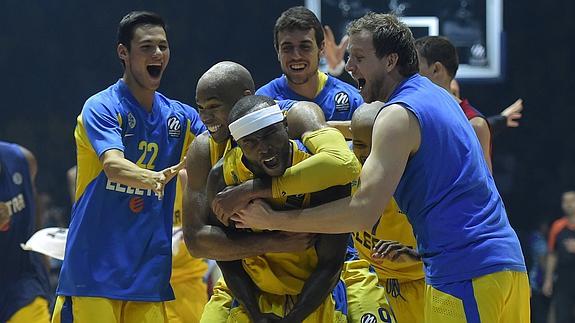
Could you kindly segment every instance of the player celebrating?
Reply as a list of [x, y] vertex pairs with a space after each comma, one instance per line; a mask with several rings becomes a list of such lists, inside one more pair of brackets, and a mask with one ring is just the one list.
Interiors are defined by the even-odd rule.
[[205, 129], [194, 109], [177, 101], [171, 100], [156, 91], [171, 56], [163, 20], [156, 14], [148, 12], [132, 12], [125, 16], [119, 24], [117, 53], [124, 66], [124, 74], [118, 82], [88, 99], [79, 117], [75, 133], [78, 162], [76, 196], [57, 293], [58, 297], [53, 318], [54, 323], [72, 319], [85, 322], [167, 322], [165, 307], [163, 302], [175, 298], [169, 283], [171, 268], [171, 246], [175, 183], [170, 181], [184, 165], [182, 160], [186, 145], [198, 134]]

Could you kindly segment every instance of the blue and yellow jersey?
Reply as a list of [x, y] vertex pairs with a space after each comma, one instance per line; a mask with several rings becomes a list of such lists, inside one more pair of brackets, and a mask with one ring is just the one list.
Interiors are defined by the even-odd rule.
[[380, 240], [388, 240], [397, 241], [404, 245], [416, 249], [416, 241], [412, 228], [407, 218], [399, 209], [394, 199], [391, 199], [380, 218], [370, 231], [355, 232], [352, 234], [354, 239], [354, 245], [362, 259], [369, 261], [374, 268], [379, 279], [380, 285], [384, 286], [387, 279], [397, 279], [400, 283], [424, 279], [423, 262], [413, 260], [401, 262], [391, 261], [386, 259], [376, 262], [371, 259], [372, 250]]
[[[298, 295], [307, 279], [315, 269], [317, 265], [317, 255], [314, 247], [301, 252], [287, 253], [268, 253], [260, 256], [243, 259], [243, 267], [260, 290], [277, 295]], [[237, 185], [254, 178], [253, 174], [242, 162], [243, 152], [237, 147], [224, 154], [223, 167], [224, 178], [227, 185]], [[303, 194], [296, 196], [290, 196], [269, 200], [274, 207], [283, 209], [292, 208], [304, 208], [310, 204], [312, 194]], [[292, 140], [292, 166], [311, 156], [302, 145]]]
[[132, 95], [122, 79], [115, 84], [88, 99], [77, 121], [75, 132], [78, 172], [76, 194], [57, 294], [65, 296], [88, 296], [137, 301], [160, 301], [174, 299], [169, 283], [171, 268], [171, 246], [176, 180], [169, 182], [165, 187], [164, 198], [160, 201], [152, 191], [135, 188], [110, 181], [104, 173], [99, 159], [105, 151], [112, 149], [123, 151], [125, 158], [146, 169], [159, 171], [176, 164], [183, 158], [187, 146], [195, 136], [206, 130], [196, 111], [189, 106], [156, 93], [151, 113], [146, 112]]
[[313, 98], [306, 98], [299, 95], [289, 88], [287, 78], [283, 75], [271, 81], [257, 90], [255, 94], [268, 96], [276, 100], [312, 101], [320, 106], [324, 113], [326, 120], [331, 121], [340, 121], [351, 120], [354, 111], [364, 102], [358, 90], [352, 86], [331, 76], [318, 71], [320, 80], [317, 95]]
[[5, 322], [21, 308], [31, 303], [38, 296], [48, 299], [49, 286], [47, 273], [37, 253], [23, 250], [19, 244], [25, 244], [35, 230], [35, 208], [33, 186], [28, 163], [21, 149], [18, 145], [0, 141], [0, 202], [7, 208], [10, 219], [7, 225], [0, 229], [0, 245], [2, 264], [0, 268], [0, 322]]

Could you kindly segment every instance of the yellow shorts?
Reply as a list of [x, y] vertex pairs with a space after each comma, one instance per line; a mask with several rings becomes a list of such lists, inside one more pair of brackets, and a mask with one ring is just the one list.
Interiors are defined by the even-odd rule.
[[[369, 262], [362, 260], [345, 262], [342, 271], [341, 280], [335, 288], [330, 297], [326, 298], [323, 304], [306, 319], [303, 323], [319, 322], [377, 322], [390, 323], [397, 322], [386, 298], [385, 289], [379, 286], [377, 275], [370, 271]], [[214, 293], [204, 310], [201, 322], [207, 323], [218, 322], [250, 322], [247, 312], [233, 298], [222, 278], [214, 288]], [[259, 298], [260, 310], [264, 313], [272, 313], [282, 317], [290, 311], [289, 304], [293, 305], [297, 300], [297, 296], [276, 295], [264, 293]]]
[[232, 304], [233, 300], [233, 296], [225, 284], [223, 277], [222, 276], [215, 284], [213, 288], [213, 293], [208, 302], [205, 306], [200, 322], [210, 323], [215, 322], [227, 322]]
[[381, 285], [385, 287], [387, 294], [387, 298], [398, 322], [420, 323], [424, 322], [424, 299], [426, 285], [424, 279], [399, 283], [397, 279], [386, 279], [381, 282]]
[[36, 297], [31, 303], [21, 308], [13, 315], [8, 319], [7, 323], [27, 323], [31, 322], [38, 323], [46, 323], [50, 322], [50, 317], [48, 308], [48, 304], [47, 300], [41, 297]]
[[530, 323], [530, 291], [528, 279], [526, 272], [501, 271], [464, 281], [431, 286], [426, 285], [424, 313], [426, 322], [457, 323], [477, 323], [481, 322], [494, 323]]
[[341, 278], [345, 284], [347, 294], [348, 318], [348, 322], [382, 322], [386, 323], [397, 322], [403, 322], [396, 319], [395, 310], [388, 301], [385, 289], [379, 285], [377, 274], [371, 270], [369, 262], [365, 260], [354, 260], [345, 262], [342, 269]]
[[167, 315], [169, 323], [194, 323], [199, 322], [205, 305], [207, 302], [207, 285], [204, 283], [202, 277], [188, 281], [182, 281], [176, 283], [172, 282], [171, 285], [175, 295], [175, 300], [169, 301], [164, 303], [166, 308]]
[[[222, 279], [214, 286], [214, 293], [205, 307], [201, 322], [208, 323], [218, 322], [241, 323], [247, 323], [251, 322], [248, 314], [240, 304], [236, 301]], [[318, 307], [314, 312], [303, 321], [303, 323], [318, 323], [327, 322], [342, 323], [347, 322], [345, 310], [345, 304], [338, 303], [342, 298], [342, 294], [345, 294], [345, 290], [341, 288], [336, 287], [335, 296], [327, 297], [323, 304]], [[262, 292], [259, 298], [259, 305], [261, 313], [272, 313], [283, 318], [291, 310], [291, 306], [297, 301], [297, 296], [287, 295], [276, 295]]]
[[157, 323], [168, 322], [164, 302], [144, 302], [115, 300], [103, 298], [91, 297], [70, 297], [58, 296], [56, 302], [52, 319], [52, 323], [69, 323], [73, 322], [92, 323]]

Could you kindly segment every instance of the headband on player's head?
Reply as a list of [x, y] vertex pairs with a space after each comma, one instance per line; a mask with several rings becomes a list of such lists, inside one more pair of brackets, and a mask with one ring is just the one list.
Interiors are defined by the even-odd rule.
[[232, 136], [236, 141], [244, 137], [276, 123], [280, 122], [284, 120], [284, 116], [278, 104], [255, 111], [248, 114], [229, 124], [229, 129]]

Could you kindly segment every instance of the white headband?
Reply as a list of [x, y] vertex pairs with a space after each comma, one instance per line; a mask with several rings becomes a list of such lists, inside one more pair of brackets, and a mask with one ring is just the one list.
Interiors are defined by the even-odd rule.
[[242, 138], [266, 127], [284, 120], [284, 116], [278, 104], [252, 112], [244, 116], [229, 124], [229, 129], [232, 136], [236, 141]]

